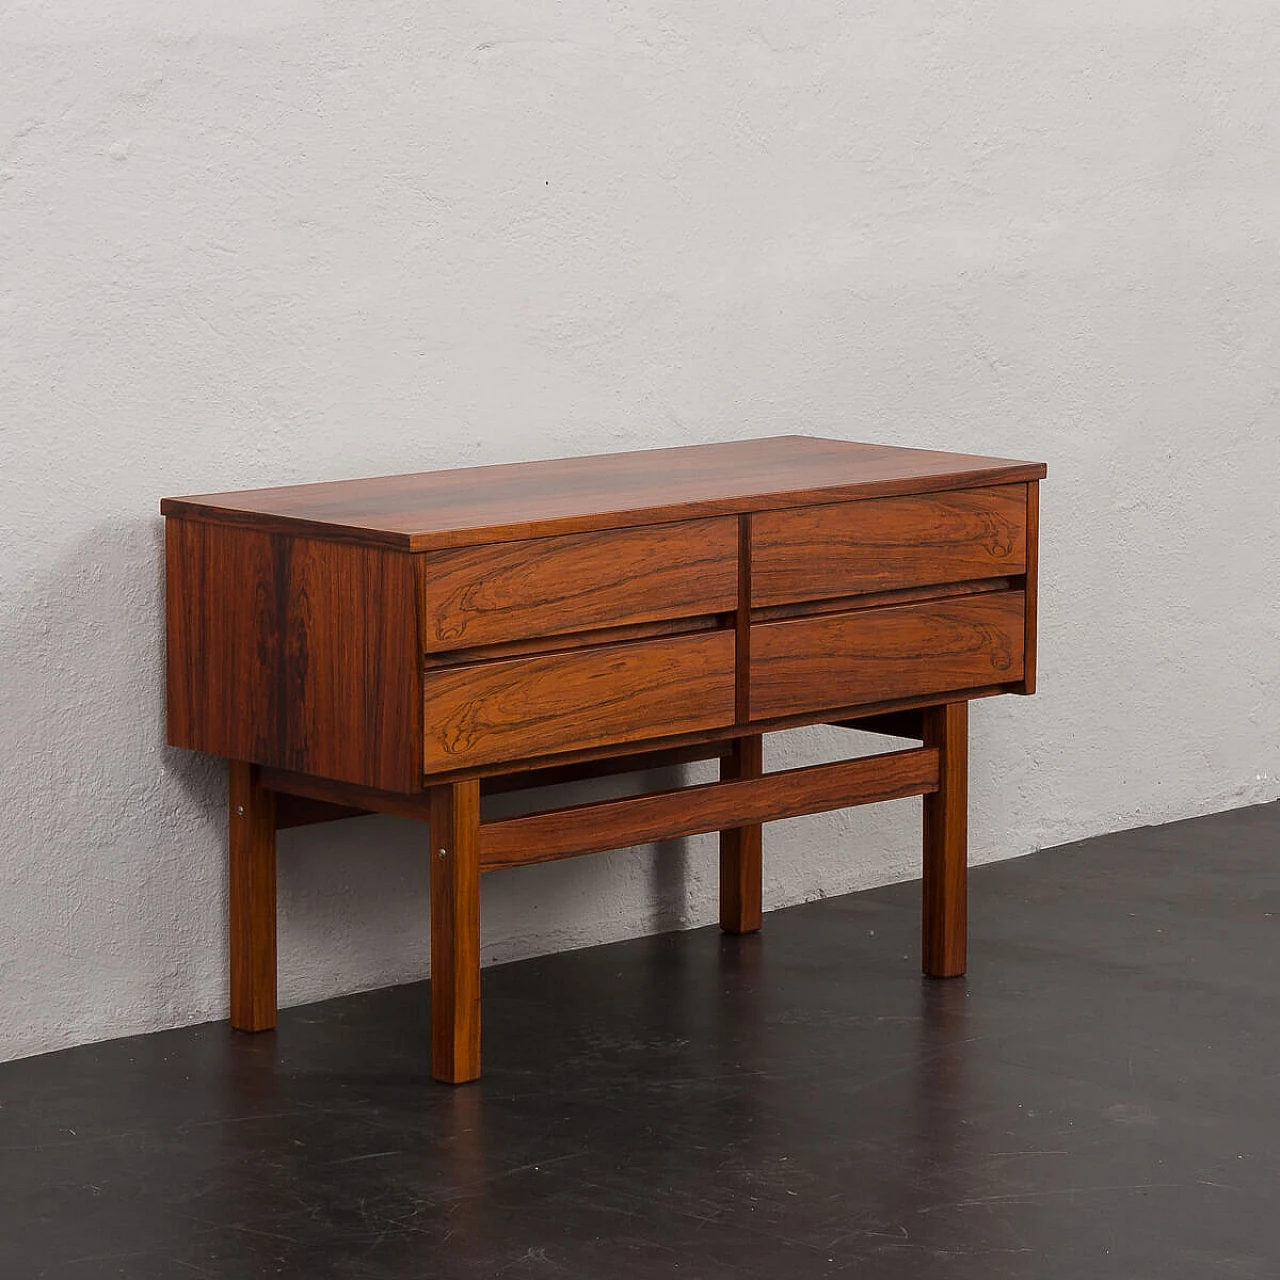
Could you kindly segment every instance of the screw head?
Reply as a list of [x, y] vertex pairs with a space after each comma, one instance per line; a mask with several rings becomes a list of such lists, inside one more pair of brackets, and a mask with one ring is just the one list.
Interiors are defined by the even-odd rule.
[[445, 848], [439, 848], [437, 854], [438, 858], [443, 859], [447, 858], [447, 852]]
[[244, 805], [236, 805], [236, 812], [238, 816], [243, 816], [245, 812]]

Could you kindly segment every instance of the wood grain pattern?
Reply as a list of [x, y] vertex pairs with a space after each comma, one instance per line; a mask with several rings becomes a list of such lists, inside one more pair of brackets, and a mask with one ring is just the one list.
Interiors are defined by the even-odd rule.
[[481, 1067], [479, 830], [479, 783], [473, 780], [432, 788], [430, 795], [431, 812], [430, 901], [431, 925], [431, 1057], [433, 1078], [455, 1085], [479, 1078]]
[[267, 764], [280, 756], [282, 716], [280, 682], [283, 637], [277, 580], [281, 572], [281, 541], [266, 532], [230, 529], [173, 519], [166, 520], [167, 725], [168, 743], [228, 758]]
[[1027, 548], [1025, 584], [1026, 602], [1024, 656], [1024, 678], [1019, 692], [1026, 695], [1034, 694], [1036, 689], [1038, 646], [1039, 512], [1040, 485], [1036, 482], [1027, 485]]
[[171, 744], [256, 763], [400, 791], [421, 788], [421, 696], [412, 556], [383, 549], [296, 538], [169, 518], [166, 528], [168, 644], [168, 739]]
[[285, 600], [286, 643], [282, 675], [286, 690], [284, 768], [408, 792], [421, 788], [418, 743], [421, 733], [421, 707], [412, 567], [408, 557], [376, 548], [364, 548], [309, 539], [294, 539], [288, 548]]
[[1027, 497], [1024, 484], [763, 512], [753, 518], [752, 604], [756, 607], [1021, 574], [1025, 569]]
[[752, 628], [751, 704], [753, 720], [899, 697], [937, 693], [1021, 681], [1023, 671], [1024, 597], [1022, 592], [1002, 593], [760, 624]]
[[924, 794], [938, 785], [938, 756], [933, 749], [917, 749], [779, 772], [754, 779], [710, 783], [483, 823], [480, 829], [482, 870], [541, 862], [705, 832], [730, 829], [792, 816]]
[[422, 761], [427, 772], [632, 741], [732, 724], [734, 716], [734, 635], [726, 630], [525, 658], [427, 671], [423, 679], [425, 736]]
[[927, 709], [924, 713], [924, 745], [939, 752], [939, 787], [925, 798], [923, 820], [922, 965], [925, 975], [943, 978], [964, 975], [967, 962], [967, 840], [968, 782], [968, 702], [957, 702]]
[[603, 531], [433, 552], [417, 557], [423, 652], [433, 652], [698, 615], [732, 611], [737, 605], [737, 522], [730, 517], [632, 529]]
[[842, 500], [1020, 482], [1044, 477], [1044, 464], [797, 436], [787, 436], [684, 447], [165, 499], [163, 513], [297, 534], [376, 543], [413, 551], [514, 540]]
[[276, 837], [274, 795], [263, 788], [256, 767], [248, 763], [230, 760], [228, 797], [230, 1022], [238, 1030], [256, 1032], [274, 1028], [277, 1018], [277, 948]]
[[[762, 924], [762, 827], [759, 822], [721, 830], [719, 845], [719, 873], [720, 926], [723, 931], [735, 934], [758, 932]], [[734, 741], [732, 753], [721, 761], [721, 781], [749, 780], [761, 777], [763, 769], [762, 735], [750, 735]]]

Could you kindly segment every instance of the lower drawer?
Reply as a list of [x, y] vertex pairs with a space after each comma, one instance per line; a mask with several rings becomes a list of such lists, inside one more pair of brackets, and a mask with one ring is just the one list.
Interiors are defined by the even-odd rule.
[[750, 710], [753, 721], [889, 700], [1017, 682], [1023, 677], [1025, 593], [1005, 591], [952, 599], [755, 624], [750, 634]]
[[427, 774], [660, 737], [731, 725], [735, 715], [734, 633], [724, 630], [430, 670], [424, 676], [424, 770]]

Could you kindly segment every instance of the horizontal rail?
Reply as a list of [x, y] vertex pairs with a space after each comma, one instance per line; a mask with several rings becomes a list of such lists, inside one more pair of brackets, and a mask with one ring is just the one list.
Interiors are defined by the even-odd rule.
[[482, 871], [554, 860], [676, 837], [730, 829], [778, 819], [929, 793], [938, 790], [940, 756], [935, 748], [915, 749], [767, 774], [759, 778], [709, 783], [625, 798], [574, 806], [481, 823], [480, 856]]

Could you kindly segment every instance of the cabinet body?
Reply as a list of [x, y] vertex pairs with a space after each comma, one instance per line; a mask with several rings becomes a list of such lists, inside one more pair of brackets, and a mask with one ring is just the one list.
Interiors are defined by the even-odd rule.
[[[351, 528], [342, 517], [373, 481], [285, 489], [274, 513], [234, 506], [235, 495], [167, 501], [169, 742], [242, 761], [392, 792], [421, 792], [437, 776], [465, 776], [628, 748], [738, 736], [812, 719], [852, 716], [859, 710], [1033, 688], [1038, 466], [974, 460], [892, 480], [893, 495], [879, 496], [885, 482], [850, 485], [863, 446], [814, 441], [849, 460], [825, 488], [718, 496], [734, 460], [723, 451], [702, 482], [719, 513], [667, 520], [694, 504], [687, 499], [619, 513], [603, 478], [570, 515], [544, 515], [540, 536], [510, 537], [511, 526], [432, 530], [429, 493], [417, 518], [425, 532]], [[334, 515], [329, 525], [289, 511], [287, 497], [307, 490]], [[526, 489], [554, 495], [558, 464], [527, 464]], [[487, 481], [486, 469], [430, 475], [434, 484], [453, 475], [455, 494]], [[664, 451], [674, 487], [695, 449]], [[652, 465], [651, 496], [661, 497], [662, 463]], [[645, 461], [625, 454], [617, 473]]]

